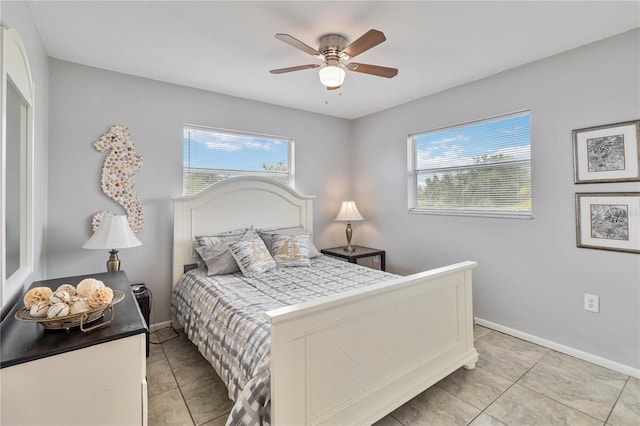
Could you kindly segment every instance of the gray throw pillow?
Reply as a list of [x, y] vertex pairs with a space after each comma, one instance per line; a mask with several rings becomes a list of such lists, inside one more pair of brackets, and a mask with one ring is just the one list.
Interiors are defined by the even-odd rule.
[[229, 274], [241, 271], [228, 248], [227, 242], [219, 242], [219, 243], [198, 247], [195, 249], [205, 264], [206, 264], [208, 276]]

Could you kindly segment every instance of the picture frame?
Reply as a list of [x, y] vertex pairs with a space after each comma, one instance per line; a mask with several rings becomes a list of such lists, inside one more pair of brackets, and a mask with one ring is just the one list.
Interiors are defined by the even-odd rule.
[[630, 181], [640, 181], [640, 120], [630, 121], [581, 129], [573, 130], [574, 172], [574, 180], [575, 184], [588, 183], [617, 182]]
[[617, 193], [576, 193], [576, 215], [577, 247], [635, 253], [640, 253], [640, 192], [619, 192]]

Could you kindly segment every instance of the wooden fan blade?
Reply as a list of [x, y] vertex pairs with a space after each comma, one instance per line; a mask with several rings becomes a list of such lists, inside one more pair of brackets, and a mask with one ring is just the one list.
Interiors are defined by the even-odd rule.
[[319, 51], [313, 48], [293, 37], [287, 34], [279, 33], [275, 35], [275, 38], [284, 42], [313, 56], [321, 55]]
[[307, 64], [309, 65], [305, 65], [290, 67], [278, 69], [270, 70], [270, 73], [275, 74], [280, 74], [289, 72], [302, 70], [316, 68], [320, 66], [319, 64]]
[[386, 39], [385, 35], [380, 31], [372, 29], [343, 49], [341, 53], [346, 53], [350, 58], [354, 58], [356, 56], [385, 41]]
[[366, 64], [358, 63], [350, 63], [347, 67], [349, 70], [357, 72], [369, 74], [382, 77], [391, 78], [398, 74], [398, 69], [394, 68]]

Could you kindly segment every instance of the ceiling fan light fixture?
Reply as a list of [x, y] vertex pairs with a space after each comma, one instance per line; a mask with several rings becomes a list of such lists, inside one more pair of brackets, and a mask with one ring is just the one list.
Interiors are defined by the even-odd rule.
[[292, 46], [322, 61], [322, 64], [310, 64], [270, 70], [271, 74], [280, 74], [319, 67], [319, 80], [329, 90], [339, 89], [343, 84], [347, 70], [387, 78], [395, 77], [398, 73], [398, 69], [374, 65], [350, 62], [346, 62], [386, 40], [384, 33], [375, 29], [371, 29], [347, 46], [347, 38], [341, 34], [331, 33], [323, 35], [318, 40], [319, 48], [315, 49], [288, 34], [280, 33], [276, 34], [275, 38]]
[[345, 72], [344, 67], [339, 64], [328, 64], [321, 67], [319, 74], [320, 81], [324, 86], [331, 87], [335, 87], [340, 86], [343, 84], [345, 77]]

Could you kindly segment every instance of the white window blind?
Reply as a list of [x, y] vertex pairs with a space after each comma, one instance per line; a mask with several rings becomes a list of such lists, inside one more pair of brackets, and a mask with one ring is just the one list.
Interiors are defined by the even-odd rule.
[[190, 195], [196, 193], [221, 180], [232, 177], [249, 175], [266, 177], [294, 187], [294, 172], [293, 157], [294, 144], [292, 139], [224, 130], [192, 126], [185, 126], [183, 140], [183, 195]]
[[508, 217], [532, 217], [531, 184], [530, 113], [526, 111], [417, 134], [409, 135], [409, 208], [411, 212], [441, 214], [482, 215]]

